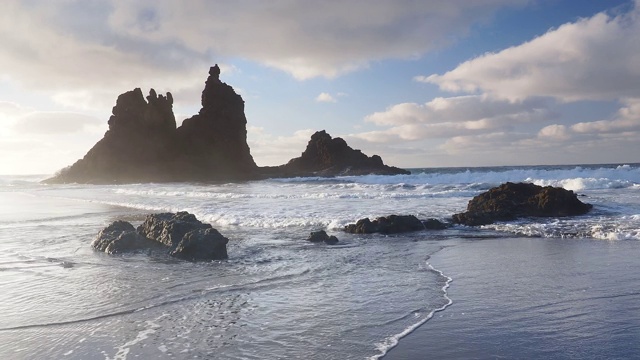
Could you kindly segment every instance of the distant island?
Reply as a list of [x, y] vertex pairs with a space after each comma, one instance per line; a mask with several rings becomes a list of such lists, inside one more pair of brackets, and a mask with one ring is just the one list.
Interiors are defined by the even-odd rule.
[[247, 141], [246, 118], [244, 112], [244, 100], [228, 85], [219, 79], [220, 70], [217, 65], [210, 68], [201, 99], [202, 107], [198, 114], [184, 120], [181, 126], [177, 127], [173, 107], [173, 97], [169, 92], [164, 96], [151, 89], [145, 100], [140, 87], [119, 95], [108, 122], [109, 128], [102, 139], [93, 146], [84, 157], [44, 182], [49, 183], [93, 183], [97, 184], [151, 182], [199, 182], [238, 181], [278, 177], [296, 177], [379, 174], [384, 175], [407, 174], [411, 172], [399, 168], [385, 165], [377, 154], [370, 157], [358, 150], [353, 149], [341, 138], [333, 138], [323, 130], [312, 135], [305, 151], [298, 157], [281, 166], [258, 167], [252, 157]]

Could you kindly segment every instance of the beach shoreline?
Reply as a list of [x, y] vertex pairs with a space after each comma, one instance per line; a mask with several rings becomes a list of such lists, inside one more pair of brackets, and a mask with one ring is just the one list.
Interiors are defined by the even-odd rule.
[[640, 352], [640, 316], [639, 293], [633, 289], [626, 289], [618, 284], [637, 282], [640, 278], [640, 266], [632, 254], [636, 246], [633, 242], [573, 239], [527, 238], [496, 238], [479, 240], [446, 240], [447, 246], [432, 256], [430, 263], [453, 280], [446, 294], [452, 299], [453, 304], [404, 338], [382, 359], [488, 359], [495, 358], [560, 359], [631, 358]]
[[[637, 263], [640, 204], [637, 182], [638, 167], [585, 168], [568, 166], [547, 168], [426, 169], [407, 176], [379, 176], [279, 179], [245, 183], [208, 184], [42, 185], [36, 179], [0, 178], [0, 303], [4, 311], [0, 323], [0, 354], [10, 358], [64, 357], [71, 359], [128, 357], [241, 359], [254, 358], [358, 359], [375, 358], [393, 359], [464, 358], [634, 358], [639, 354], [640, 322], [640, 270]], [[540, 185], [573, 186], [595, 209], [580, 217], [527, 219], [478, 227], [453, 226], [443, 230], [426, 230], [394, 235], [344, 233], [343, 227], [357, 220], [399, 213], [444, 220], [463, 209], [472, 197], [505, 181], [529, 181]], [[143, 252], [114, 256], [94, 251], [90, 245], [100, 230], [118, 218], [139, 225], [147, 214], [185, 210], [213, 226], [229, 239], [228, 260], [200, 263], [176, 260], [162, 253]], [[307, 242], [308, 233], [321, 229], [340, 239], [336, 246]]]

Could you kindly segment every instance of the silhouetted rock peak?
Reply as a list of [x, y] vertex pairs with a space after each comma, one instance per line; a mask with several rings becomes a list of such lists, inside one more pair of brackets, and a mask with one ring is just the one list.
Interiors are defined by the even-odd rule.
[[218, 65], [216, 64], [212, 67], [210, 67], [209, 74], [212, 77], [216, 79], [219, 79], [220, 71], [220, 69]]
[[305, 176], [310, 175], [323, 176], [346, 175], [380, 174], [384, 175], [403, 174], [408, 174], [411, 172], [397, 168], [384, 165], [382, 160], [377, 154], [370, 157], [358, 150], [351, 148], [344, 139], [338, 137], [333, 139], [326, 131], [322, 130], [313, 134], [305, 150], [300, 157], [291, 160], [280, 168], [290, 175], [297, 176]]
[[155, 90], [151, 89], [146, 101], [139, 87], [118, 96], [116, 104], [112, 109], [112, 115], [108, 121], [109, 131], [119, 132], [142, 131], [171, 131], [176, 129], [176, 123], [172, 108], [173, 99], [170, 93], [167, 93], [167, 97], [156, 94]]
[[146, 99], [139, 87], [119, 95], [108, 122], [109, 128], [102, 139], [91, 148], [84, 157], [71, 166], [62, 170], [54, 177], [44, 181], [51, 183], [111, 183], [189, 181], [229, 181], [254, 179], [268, 177], [354, 175], [375, 174], [389, 175], [411, 173], [405, 170], [384, 165], [382, 160], [377, 154], [370, 157], [348, 146], [342, 138], [333, 138], [323, 130], [314, 134], [302, 155], [279, 167], [258, 168], [254, 161], [247, 143], [247, 121], [244, 111], [244, 100], [232, 87], [220, 80], [220, 68], [216, 65], [211, 67], [201, 97], [202, 106], [197, 114], [183, 121], [181, 126], [177, 128], [173, 108], [173, 96], [168, 92], [164, 96], [151, 89]]
[[[232, 87], [219, 80], [220, 70], [217, 65], [210, 69], [201, 98], [202, 106], [198, 114], [184, 120], [178, 131], [178, 135], [185, 148], [186, 154], [195, 162], [191, 163], [197, 168], [189, 171], [199, 172], [206, 170], [201, 176], [205, 178], [214, 177], [223, 170], [228, 172], [231, 168], [233, 173], [253, 173], [257, 168], [246, 141], [247, 135], [246, 127], [247, 121], [244, 112], [244, 101], [241, 96], [236, 93]], [[224, 154], [224, 156], [214, 156], [215, 159], [202, 157], [202, 154]]]
[[244, 113], [244, 100], [229, 86], [219, 80], [220, 69], [217, 65], [211, 68], [202, 95], [202, 108], [197, 115], [185, 120], [177, 129], [172, 107], [173, 97], [170, 92], [164, 96], [151, 89], [145, 100], [140, 87], [119, 95], [108, 122], [109, 128], [105, 135], [83, 158], [47, 182], [108, 183], [162, 181], [202, 181], [235, 180], [255, 178], [257, 169], [246, 141], [246, 119]]
[[[200, 110], [200, 114], [208, 110], [215, 111], [224, 111], [228, 109], [243, 111], [242, 116], [244, 119], [244, 102], [241, 96], [236, 93], [232, 87], [219, 80], [220, 70], [217, 65], [210, 68], [209, 76], [205, 83], [205, 87], [202, 93], [201, 100], [202, 109]], [[243, 122], [246, 126], [246, 117]]]

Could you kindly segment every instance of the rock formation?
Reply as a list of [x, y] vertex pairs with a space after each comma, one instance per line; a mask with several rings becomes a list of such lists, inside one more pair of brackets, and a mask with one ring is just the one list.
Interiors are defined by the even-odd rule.
[[368, 218], [360, 219], [354, 224], [349, 224], [344, 227], [344, 231], [349, 233], [364, 234], [378, 233], [389, 234], [424, 230], [443, 230], [448, 226], [436, 219], [430, 219], [423, 221], [412, 215], [390, 215], [386, 217], [379, 217], [372, 221]]
[[177, 129], [178, 143], [182, 150], [178, 164], [182, 166], [182, 172], [189, 174], [188, 179], [207, 180], [247, 179], [254, 178], [257, 167], [251, 155], [247, 141], [246, 118], [244, 112], [244, 102], [241, 96], [235, 93], [232, 87], [220, 81], [219, 76], [220, 70], [217, 65], [210, 69], [208, 78], [201, 99], [202, 107], [198, 114], [184, 120], [181, 126]]
[[277, 174], [280, 176], [316, 176], [361, 175], [374, 174], [385, 175], [410, 174], [409, 171], [385, 165], [379, 155], [374, 155], [370, 157], [366, 155], [359, 150], [352, 149], [342, 138], [333, 138], [323, 130], [313, 134], [305, 150], [300, 157], [290, 160], [287, 164], [277, 167], [268, 170], [273, 174]]
[[109, 254], [118, 254], [151, 248], [155, 245], [153, 241], [137, 233], [135, 228], [129, 222], [118, 220], [101, 230], [96, 239], [92, 242], [91, 246], [96, 250], [105, 252]]
[[307, 240], [307, 241], [316, 243], [323, 242], [329, 245], [334, 245], [338, 243], [339, 241], [336, 236], [330, 236], [323, 230], [318, 230], [320, 231], [311, 232]]
[[169, 255], [186, 260], [194, 261], [226, 259], [228, 257], [226, 247], [228, 240], [209, 224], [205, 224], [198, 220], [194, 215], [187, 212], [179, 212], [175, 214], [171, 213], [150, 214], [136, 230], [129, 222], [117, 220], [101, 231], [91, 245], [94, 249], [111, 254], [115, 254], [153, 248], [165, 249]]
[[210, 69], [201, 98], [202, 107], [198, 114], [184, 120], [181, 126], [177, 128], [173, 110], [173, 94], [158, 95], [153, 88], [145, 99], [140, 88], [121, 94], [118, 98], [108, 122], [109, 128], [102, 139], [91, 148], [83, 158], [44, 182], [49, 183], [108, 183], [191, 181], [231, 181], [270, 177], [354, 175], [375, 174], [409, 174], [408, 171], [384, 165], [381, 158], [376, 155], [369, 157], [358, 150], [351, 149], [341, 137], [333, 139], [325, 131], [315, 132], [301, 157], [293, 159], [285, 165], [258, 169], [252, 157], [247, 142], [246, 118], [244, 112], [244, 100], [231, 87], [219, 79], [220, 70], [217, 65]]
[[158, 95], [153, 88], [145, 99], [140, 88], [119, 95], [108, 122], [109, 129], [101, 140], [80, 160], [45, 182], [54, 183], [76, 182], [81, 183], [119, 183], [144, 182], [238, 180], [256, 177], [257, 168], [246, 142], [246, 119], [244, 113], [244, 102], [231, 86], [221, 82], [219, 78], [220, 71], [217, 65], [212, 67], [202, 95], [202, 108], [198, 114], [186, 120], [178, 129], [172, 109], [173, 101], [172, 94]]
[[453, 221], [460, 224], [472, 226], [491, 224], [496, 221], [508, 221], [523, 217], [560, 217], [580, 215], [587, 213], [593, 205], [582, 203], [572, 191], [557, 187], [543, 187], [529, 183], [514, 183], [508, 182], [474, 197], [469, 201], [466, 212], [453, 215]]

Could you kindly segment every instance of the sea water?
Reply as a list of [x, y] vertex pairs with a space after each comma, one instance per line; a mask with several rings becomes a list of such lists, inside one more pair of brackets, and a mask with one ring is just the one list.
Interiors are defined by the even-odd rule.
[[[624, 288], [640, 288], [640, 279], [621, 275], [626, 282], [615, 282], [616, 274], [640, 272], [636, 262], [640, 252], [640, 168], [639, 164], [474, 168], [412, 169], [412, 175], [282, 179], [216, 184], [41, 185], [39, 176], [0, 176], [0, 357], [11, 359], [67, 358], [71, 359], [194, 358], [238, 359], [291, 358], [326, 359], [375, 359], [402, 353], [403, 346], [412, 346], [411, 358], [441, 358], [447, 355], [447, 335], [439, 333], [439, 347], [424, 348], [410, 338], [433, 327], [443, 329], [442, 323], [471, 297], [490, 299], [480, 290], [496, 287], [496, 275], [475, 268], [473, 286], [465, 284], [465, 267], [488, 241], [505, 242], [514, 258], [530, 254], [532, 244], [574, 244], [575, 249], [555, 256], [576, 258], [595, 243], [622, 249], [621, 258], [610, 264], [600, 281], [611, 278], [609, 287], [593, 286], [594, 299]], [[527, 219], [475, 228], [456, 226], [444, 231], [423, 231], [399, 235], [352, 235], [341, 232], [343, 226], [364, 217], [404, 214], [447, 220], [452, 214], [463, 211], [471, 197], [507, 181], [561, 186], [574, 191], [594, 208], [588, 215], [569, 218]], [[229, 260], [200, 263], [179, 261], [162, 254], [142, 252], [114, 257], [91, 250], [90, 244], [102, 227], [119, 218], [139, 225], [147, 213], [188, 210], [229, 238]], [[631, 304], [640, 302], [640, 294], [631, 292], [620, 311], [632, 320], [627, 329], [640, 329], [640, 313]], [[337, 246], [307, 243], [308, 232], [323, 229], [341, 239]], [[581, 306], [594, 311], [604, 311], [602, 302], [586, 300]], [[545, 308], [532, 306], [521, 310], [534, 320]], [[523, 261], [500, 264], [509, 267], [500, 278], [508, 278]], [[518, 296], [527, 296], [529, 287], [515, 289]], [[474, 326], [481, 332], [485, 317], [479, 317]], [[543, 280], [532, 276], [533, 282], [544, 288]], [[570, 309], [557, 310], [559, 316], [568, 316]], [[440, 260], [453, 253], [457, 254], [444, 263]], [[584, 261], [585, 273], [593, 265]], [[574, 332], [583, 325], [576, 320]]]

